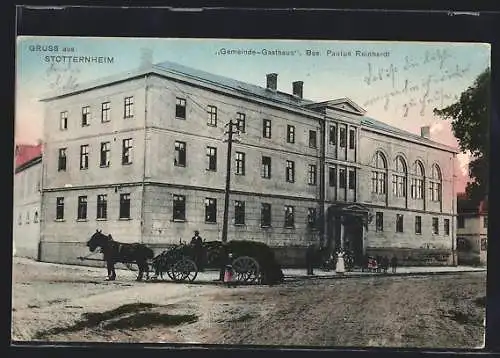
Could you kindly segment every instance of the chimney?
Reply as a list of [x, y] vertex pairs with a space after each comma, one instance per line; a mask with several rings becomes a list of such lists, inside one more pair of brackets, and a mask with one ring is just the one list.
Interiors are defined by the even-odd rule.
[[298, 97], [302, 99], [303, 97], [303, 81], [296, 81], [292, 83], [293, 89], [293, 95]]
[[278, 74], [276, 73], [271, 73], [266, 75], [267, 81], [267, 89], [270, 89], [276, 91], [277, 89], [277, 78]]
[[421, 137], [428, 139], [430, 139], [430, 126], [425, 126], [421, 127]]

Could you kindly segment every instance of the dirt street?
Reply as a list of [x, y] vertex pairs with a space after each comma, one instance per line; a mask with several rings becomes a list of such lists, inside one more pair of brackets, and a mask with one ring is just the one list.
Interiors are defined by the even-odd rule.
[[383, 276], [358, 278], [295, 280], [275, 287], [253, 286], [230, 288], [208, 283], [178, 284], [171, 282], [135, 282], [135, 271], [118, 271], [119, 281], [104, 282], [105, 269], [47, 264], [15, 258], [13, 272], [13, 309], [12, 340], [121, 342], [259, 344], [282, 345], [415, 347], [444, 348], [468, 348], [481, 347], [483, 343], [486, 285], [486, 272], [462, 273], [436, 276], [388, 277]]

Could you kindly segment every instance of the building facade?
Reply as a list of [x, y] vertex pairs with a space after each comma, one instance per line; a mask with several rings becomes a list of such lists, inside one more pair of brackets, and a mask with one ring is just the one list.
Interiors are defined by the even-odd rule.
[[17, 145], [15, 151], [14, 199], [13, 218], [13, 253], [17, 256], [27, 257], [37, 259], [40, 239], [41, 195], [42, 149], [41, 145], [34, 146], [28, 145]]
[[284, 265], [303, 261], [305, 247], [312, 242], [320, 242], [332, 249], [340, 247], [351, 248], [359, 258], [365, 253], [395, 255], [407, 263], [428, 262], [453, 263], [456, 206], [453, 182], [456, 150], [429, 140], [428, 128], [419, 136], [397, 129], [365, 116], [365, 111], [347, 98], [318, 103], [303, 99], [303, 82], [293, 82], [290, 94], [277, 91], [277, 74], [267, 74], [264, 88], [170, 63], [163, 63], [46, 98], [43, 197], [42, 260], [70, 262], [87, 253], [85, 243], [96, 228], [113, 234], [116, 240], [127, 242], [141, 241], [159, 250], [191, 237], [194, 230], [199, 230], [205, 240], [220, 240], [222, 233], [227, 151], [226, 134], [231, 120], [236, 140], [232, 143], [228, 239], [246, 239], [264, 242], [275, 249]]
[[479, 205], [475, 205], [463, 195], [459, 195], [457, 203], [457, 241], [458, 263], [466, 265], [474, 264], [475, 265], [487, 265], [488, 220], [488, 200], [486, 199], [480, 202]]

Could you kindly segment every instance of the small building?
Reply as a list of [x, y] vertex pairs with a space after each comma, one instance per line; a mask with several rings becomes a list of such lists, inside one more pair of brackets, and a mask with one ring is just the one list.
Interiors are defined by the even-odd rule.
[[16, 145], [15, 152], [14, 198], [13, 219], [13, 252], [15, 256], [20, 256], [38, 259], [40, 235], [41, 182], [42, 156], [42, 144], [36, 145]]
[[457, 242], [458, 264], [468, 265], [472, 264], [477, 265], [486, 265], [487, 261], [488, 222], [488, 200], [487, 198], [476, 204], [467, 198], [465, 194], [459, 194], [457, 200]]

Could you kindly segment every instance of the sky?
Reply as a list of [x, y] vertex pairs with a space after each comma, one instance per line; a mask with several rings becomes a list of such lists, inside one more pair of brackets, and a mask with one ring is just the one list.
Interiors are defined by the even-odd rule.
[[[319, 101], [348, 97], [366, 110], [368, 116], [419, 135], [421, 126], [431, 126], [431, 139], [454, 147], [458, 146], [449, 122], [435, 117], [432, 112], [433, 108], [442, 108], [456, 101], [462, 92], [474, 83], [475, 78], [490, 65], [490, 45], [474, 43], [323, 41], [299, 40], [168, 39], [48, 37], [18, 37], [16, 55], [16, 92], [15, 137], [16, 143], [33, 143], [43, 139], [43, 104], [38, 101], [48, 93], [66, 84], [78, 84], [137, 69], [145, 52], [149, 52], [154, 63], [169, 61], [265, 87], [267, 73], [278, 73], [278, 90], [291, 93], [293, 81], [304, 81], [304, 98]], [[462, 191], [467, 181], [468, 154], [462, 152], [458, 157], [460, 172], [457, 181], [457, 190]], [[86, 56], [108, 58], [102, 63], [81, 63], [73, 61], [63, 63], [60, 56]]]

